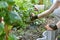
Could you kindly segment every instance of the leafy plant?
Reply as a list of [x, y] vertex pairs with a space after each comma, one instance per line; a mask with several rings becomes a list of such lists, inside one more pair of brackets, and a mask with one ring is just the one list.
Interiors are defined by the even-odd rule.
[[[21, 28], [25, 28], [29, 25], [28, 22], [29, 20], [30, 22], [30, 15], [31, 13], [35, 13], [36, 15], [42, 12], [43, 12], [43, 10], [38, 12], [34, 11], [34, 7], [33, 7], [35, 3], [39, 3], [37, 1], [39, 0], [32, 1], [34, 0], [0, 0], [0, 40], [17, 40], [15, 35], [12, 33], [11, 32], [11, 28], [12, 30], [13, 26], [19, 28], [17, 27]], [[33, 4], [32, 5], [32, 3], [33, 3]]]
[[[9, 29], [9, 25], [11, 27], [13, 23], [18, 22], [20, 19], [20, 15], [19, 17], [18, 13], [13, 10], [12, 11], [12, 7], [15, 3], [15, 1], [13, 0], [0, 0], [0, 37], [1, 35], [0, 40], [4, 40], [5, 39], [6, 40], [12, 39], [14, 38], [11, 38], [10, 37], [8, 39], [8, 37], [11, 29]], [[12, 36], [15, 38], [13, 35]], [[3, 18], [2, 19], [2, 17], [3, 17]], [[3, 22], [5, 23], [2, 23]], [[4, 39], [2, 39], [2, 38], [3, 38]]]
[[48, 9], [51, 5], [52, 4], [51, 0], [43, 0], [43, 4], [45, 5], [45, 9]]

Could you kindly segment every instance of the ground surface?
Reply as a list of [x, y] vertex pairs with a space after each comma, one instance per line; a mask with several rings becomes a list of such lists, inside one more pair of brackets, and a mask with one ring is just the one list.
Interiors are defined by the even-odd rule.
[[20, 38], [20, 40], [37, 40], [35, 39], [43, 37], [42, 34], [46, 29], [43, 27], [47, 24], [56, 22], [55, 21], [55, 18], [51, 16], [49, 16], [45, 18], [45, 23], [42, 23], [40, 26], [36, 27], [28, 27], [27, 29], [23, 30], [22, 35], [19, 34]]

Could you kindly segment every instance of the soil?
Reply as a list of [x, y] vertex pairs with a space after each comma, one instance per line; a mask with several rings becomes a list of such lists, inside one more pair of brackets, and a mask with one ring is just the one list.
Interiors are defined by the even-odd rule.
[[29, 27], [25, 30], [23, 35], [21, 36], [23, 37], [19, 37], [19, 40], [37, 40], [35, 39], [43, 37], [42, 34], [46, 29], [43, 27], [47, 24], [54, 23], [56, 21], [54, 17], [50, 16], [46, 17], [45, 20], [46, 22], [37, 27], [33, 27], [33, 30], [32, 27]]

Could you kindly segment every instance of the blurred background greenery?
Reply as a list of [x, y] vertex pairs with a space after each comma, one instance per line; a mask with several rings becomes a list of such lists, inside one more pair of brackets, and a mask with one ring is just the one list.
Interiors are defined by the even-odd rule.
[[[5, 24], [3, 25], [4, 24], [0, 23], [0, 40], [4, 40], [6, 33], [2, 30], [4, 30], [4, 25], [8, 24], [7, 25], [9, 26], [9, 30], [12, 30], [9, 34], [8, 40], [17, 40], [16, 37], [17, 36], [23, 35], [25, 32], [32, 32], [32, 33], [36, 32], [34, 33], [39, 32], [39, 34], [40, 32], [39, 37], [41, 37], [41, 34], [44, 30], [45, 32], [44, 26], [43, 28], [44, 22], [45, 24], [45, 18], [38, 19], [36, 20], [32, 23], [30, 23], [30, 14], [33, 13], [36, 15], [37, 15], [46, 10], [49, 8], [51, 8], [49, 7], [53, 4], [53, 0], [7, 0], [9, 1], [5, 0], [0, 0], [0, 18], [3, 17], [4, 19]], [[33, 5], [44, 5], [44, 11], [43, 9], [41, 10], [35, 11], [35, 6]], [[32, 28], [33, 30], [34, 31], [31, 30]], [[41, 24], [42, 26], [40, 26]], [[30, 31], [29, 29], [30, 27]], [[4, 13], [4, 14], [3, 15], [3, 13]], [[12, 33], [13, 33], [13, 34], [12, 35]]]

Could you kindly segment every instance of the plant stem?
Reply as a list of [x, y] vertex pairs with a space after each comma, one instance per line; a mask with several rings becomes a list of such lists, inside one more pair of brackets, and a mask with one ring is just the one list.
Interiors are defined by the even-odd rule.
[[10, 4], [8, 7], [9, 12], [10, 11], [12, 10], [12, 6]]
[[9, 25], [5, 24], [5, 34], [6, 32], [5, 40], [8, 40], [9, 30], [8, 31], [8, 26]]
[[40, 0], [39, 4], [43, 4], [43, 0]]
[[2, 19], [0, 16], [0, 24], [2, 20]]

